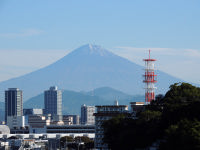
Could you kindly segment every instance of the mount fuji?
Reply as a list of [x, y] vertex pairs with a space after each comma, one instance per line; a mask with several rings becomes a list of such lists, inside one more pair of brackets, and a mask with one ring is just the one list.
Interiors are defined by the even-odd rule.
[[[3, 91], [9, 88], [15, 87], [19, 88], [23, 91], [24, 101], [43, 92], [53, 85], [57, 85], [59, 89], [67, 89], [77, 91], [89, 91], [101, 87], [110, 87], [124, 92], [133, 95], [144, 95], [144, 87], [142, 74], [144, 74], [143, 66], [138, 65], [107, 50], [99, 46], [87, 44], [73, 51], [59, 60], [52, 64], [48, 66], [38, 70], [22, 76], [5, 81], [0, 83], [0, 90]], [[155, 71], [158, 75], [158, 83], [155, 85], [159, 88], [156, 91], [157, 94], [166, 92], [171, 84], [183, 81], [180, 79], [176, 78], [161, 71]]]

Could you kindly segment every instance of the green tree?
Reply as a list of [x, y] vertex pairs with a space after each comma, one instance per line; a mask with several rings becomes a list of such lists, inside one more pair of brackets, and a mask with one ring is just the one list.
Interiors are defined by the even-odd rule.
[[60, 138], [60, 143], [61, 147], [64, 147], [65, 143], [69, 142], [73, 142], [74, 141], [73, 137], [69, 136], [65, 136]]
[[199, 127], [200, 115], [200, 88], [187, 83], [176, 83], [171, 85], [169, 90], [164, 96], [160, 95], [157, 96], [156, 99], [146, 106], [144, 111], [137, 114], [137, 119], [132, 119], [120, 116], [107, 121], [103, 124], [104, 130], [104, 142], [107, 143], [112, 150], [123, 149], [132, 150], [140, 148], [145, 148], [151, 146], [154, 142], [158, 141], [162, 141], [160, 149], [167, 150], [173, 149], [173, 145], [176, 145], [175, 149], [186, 149], [190, 147], [190, 149], [200, 149], [199, 145], [200, 133]]
[[76, 137], [75, 138], [76, 143], [77, 142], [81, 142], [88, 143], [92, 141], [89, 137], [83, 136], [78, 136]]
[[166, 131], [166, 137], [167, 135], [166, 142], [165, 142], [160, 145], [160, 149], [163, 150], [175, 150], [179, 149], [184, 150], [199, 150], [200, 148], [200, 121], [194, 120], [192, 121], [185, 119], [182, 120], [177, 123], [179, 124], [169, 126], [168, 130], [167, 128]]
[[[85, 150], [94, 148], [94, 141], [89, 138], [90, 137], [82, 136], [79, 136], [75, 137], [76, 147], [77, 150], [78, 146], [79, 146], [79, 149], [81, 150]], [[83, 142], [84, 144], [84, 145], [77, 145], [80, 143]]]

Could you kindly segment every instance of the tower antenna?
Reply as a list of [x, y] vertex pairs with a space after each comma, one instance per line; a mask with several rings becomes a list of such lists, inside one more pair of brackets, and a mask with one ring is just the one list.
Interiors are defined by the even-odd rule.
[[156, 60], [157, 59], [152, 59], [150, 58], [150, 54], [151, 50], [149, 48], [149, 58], [147, 59], [143, 59], [144, 62], [145, 60], [145, 73], [143, 82], [145, 83], [145, 103], [148, 104], [153, 100], [155, 99], [155, 92], [154, 92], [156, 88], [155, 86], [154, 88], [154, 84], [158, 81], [154, 78], [157, 76], [154, 72], [155, 68], [154, 67], [154, 63]]

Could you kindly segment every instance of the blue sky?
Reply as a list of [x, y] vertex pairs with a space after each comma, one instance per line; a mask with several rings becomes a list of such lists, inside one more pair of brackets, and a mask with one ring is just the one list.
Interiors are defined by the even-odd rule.
[[145, 57], [148, 49], [152, 48], [152, 55], [158, 59], [157, 66], [159, 69], [190, 82], [200, 83], [199, 77], [200, 73], [198, 69], [200, 65], [200, 11], [200, 0], [170, 0], [166, 1], [154, 0], [62, 0], [0, 0], [0, 81], [1, 81], [33, 71], [52, 63], [66, 54], [70, 51], [78, 47], [87, 43], [96, 44], [100, 45], [123, 57], [142, 65], [141, 58]]

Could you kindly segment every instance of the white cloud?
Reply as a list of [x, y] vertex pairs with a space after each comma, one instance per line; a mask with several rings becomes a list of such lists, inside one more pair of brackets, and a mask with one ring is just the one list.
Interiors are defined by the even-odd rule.
[[13, 38], [26, 37], [38, 35], [42, 34], [44, 31], [36, 29], [27, 29], [25, 30], [20, 31], [22, 32], [14, 33], [0, 33], [0, 37], [7, 38]]
[[185, 51], [185, 55], [188, 56], [196, 58], [200, 58], [200, 50], [192, 49], [186, 49]]

